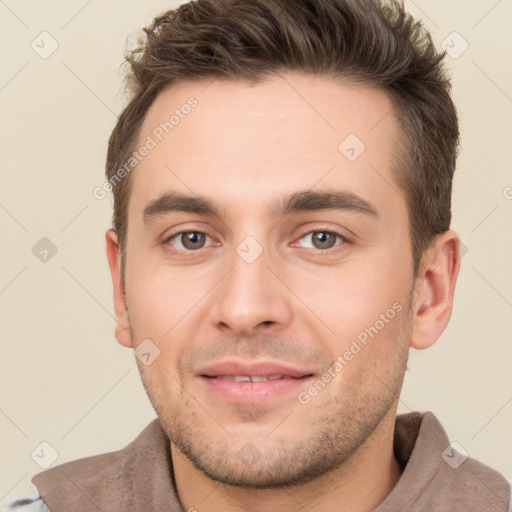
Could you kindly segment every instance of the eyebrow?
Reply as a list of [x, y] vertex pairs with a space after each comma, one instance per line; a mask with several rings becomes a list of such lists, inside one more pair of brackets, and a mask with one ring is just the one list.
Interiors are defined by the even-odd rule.
[[[272, 214], [277, 217], [285, 216], [290, 214], [320, 210], [342, 210], [351, 211], [379, 219], [379, 212], [370, 202], [351, 192], [335, 190], [317, 191], [308, 190], [292, 193], [278, 200], [271, 208]], [[199, 196], [190, 196], [182, 193], [170, 192], [148, 202], [143, 211], [143, 221], [148, 224], [155, 218], [173, 212], [182, 212], [193, 213], [224, 218], [226, 209], [217, 206], [207, 198]]]

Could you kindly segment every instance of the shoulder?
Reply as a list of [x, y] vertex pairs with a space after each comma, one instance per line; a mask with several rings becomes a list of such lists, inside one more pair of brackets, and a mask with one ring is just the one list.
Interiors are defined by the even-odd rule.
[[[132, 510], [129, 505], [134, 498], [143, 494], [152, 486], [158, 486], [158, 492], [166, 496], [173, 494], [172, 487], [166, 494], [160, 486], [172, 483], [169, 441], [158, 419], [154, 419], [132, 442], [119, 450], [72, 460], [47, 469], [33, 476], [31, 480], [38, 490], [39, 494], [50, 509], [69, 511], [73, 510], [80, 511], [90, 510], [93, 502], [95, 506], [94, 510], [101, 508], [110, 512]], [[112, 496], [116, 496], [116, 504], [112, 503]], [[26, 512], [22, 509], [18, 512]]]
[[449, 443], [441, 453], [442, 462], [438, 471], [431, 484], [431, 488], [434, 494], [444, 494], [456, 497], [459, 505], [466, 504], [466, 510], [478, 503], [482, 510], [505, 511], [512, 512], [511, 503], [511, 483], [503, 474], [479, 460], [472, 457], [461, 447], [454, 443]]

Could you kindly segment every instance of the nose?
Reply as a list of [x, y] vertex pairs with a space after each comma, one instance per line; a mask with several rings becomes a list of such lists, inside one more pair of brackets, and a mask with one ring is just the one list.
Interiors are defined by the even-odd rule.
[[241, 251], [234, 251], [230, 260], [230, 269], [215, 289], [212, 299], [213, 306], [210, 311], [211, 319], [217, 329], [221, 330], [226, 334], [246, 336], [260, 332], [272, 332], [285, 328], [290, 322], [292, 316], [291, 303], [292, 295], [290, 291], [276, 275], [276, 265], [269, 266], [271, 258], [264, 251], [253, 261]]

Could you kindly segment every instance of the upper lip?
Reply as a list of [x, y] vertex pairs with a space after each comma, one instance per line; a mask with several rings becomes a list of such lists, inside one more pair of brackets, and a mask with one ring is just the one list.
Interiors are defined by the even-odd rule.
[[260, 376], [279, 375], [297, 378], [313, 375], [313, 372], [297, 368], [275, 361], [262, 361], [254, 362], [227, 360], [210, 364], [200, 369], [197, 373], [200, 376], [214, 377], [221, 376]]

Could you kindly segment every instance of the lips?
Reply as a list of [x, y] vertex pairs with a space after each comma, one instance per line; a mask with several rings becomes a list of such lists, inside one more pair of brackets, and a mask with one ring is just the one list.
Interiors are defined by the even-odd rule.
[[201, 376], [215, 378], [223, 378], [226, 380], [234, 380], [238, 382], [255, 382], [285, 378], [301, 378], [307, 376], [311, 376], [312, 372], [298, 368], [292, 367], [279, 362], [267, 361], [253, 362], [226, 361], [213, 364], [206, 367], [197, 372]]
[[[240, 405], [253, 405], [265, 403], [277, 398], [283, 399], [288, 394], [291, 400], [306, 382], [313, 377], [313, 372], [308, 370], [273, 361], [260, 361], [256, 362], [238, 361], [221, 361], [203, 368], [196, 375], [206, 392], [215, 396], [224, 402]], [[282, 405], [282, 401], [278, 402]]]

